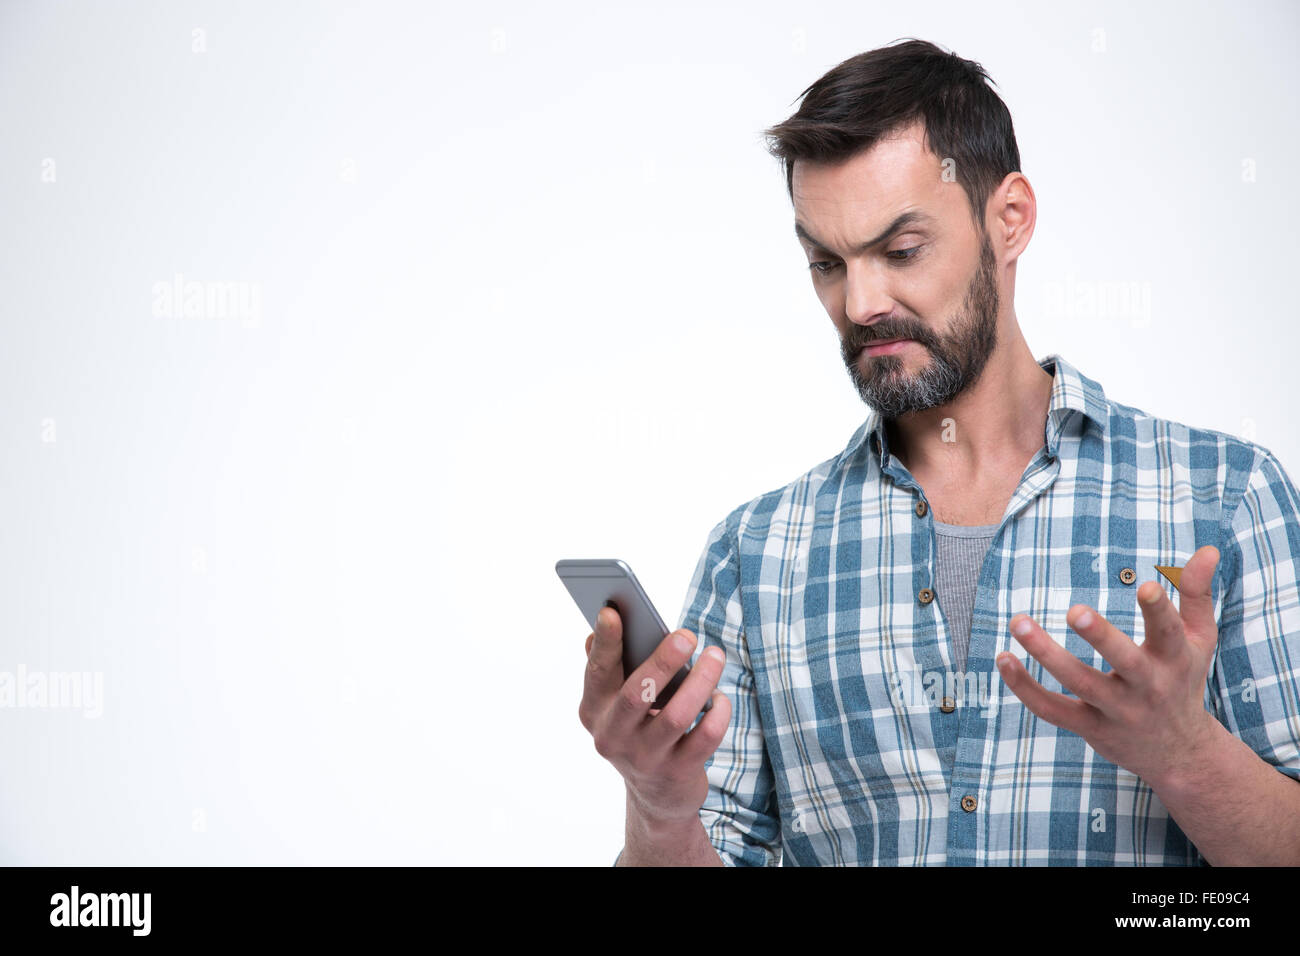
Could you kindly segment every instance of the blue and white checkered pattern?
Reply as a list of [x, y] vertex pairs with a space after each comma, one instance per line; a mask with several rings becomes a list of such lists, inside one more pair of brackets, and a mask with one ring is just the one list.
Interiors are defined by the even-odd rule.
[[950, 636], [938, 600], [922, 600], [935, 585], [933, 516], [920, 486], [888, 450], [885, 429], [874, 410], [840, 453], [785, 486], [740, 505], [712, 529], [691, 581], [679, 624], [701, 636], [695, 657], [708, 645], [722, 645], [728, 660], [719, 687], [733, 702], [732, 724], [708, 767], [710, 792], [700, 814], [711, 842], [728, 865], [913, 864], [982, 865], [1197, 865], [1205, 862], [1145, 782], [1098, 755], [1082, 738], [1035, 717], [1002, 683], [993, 658], [1010, 650], [1048, 690], [1064, 690], [1008, 633], [1011, 616], [1026, 612], [1078, 658], [1105, 671], [1110, 667], [1065, 621], [1068, 607], [1087, 603], [1138, 642], [1146, 636], [1135, 592], [1145, 580], [1157, 579], [1176, 602], [1177, 593], [1153, 566], [1183, 566], [1198, 547], [1213, 543], [1222, 555], [1213, 588], [1220, 637], [1205, 691], [1205, 707], [1270, 765], [1300, 779], [1300, 514], [1297, 490], [1269, 450], [1224, 433], [1188, 427], [1115, 402], [1056, 354], [1038, 362], [1055, 377], [1044, 445], [1022, 475], [980, 571], [966, 673], [953, 674]]

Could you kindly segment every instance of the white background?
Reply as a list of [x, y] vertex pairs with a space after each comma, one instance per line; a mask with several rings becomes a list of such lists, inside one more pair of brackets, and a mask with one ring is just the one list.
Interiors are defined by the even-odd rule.
[[[103, 673], [103, 717], [57, 708], [0, 710], [0, 862], [38, 864], [257, 863], [610, 864], [622, 843], [623, 785], [577, 720], [587, 627], [553, 572], [556, 558], [616, 556], [629, 561], [666, 618], [677, 616], [707, 531], [732, 508], [836, 454], [868, 413], [848, 380], [834, 328], [812, 291], [779, 167], [759, 133], [792, 113], [802, 90], [845, 57], [912, 35], [983, 63], [1009, 107], [1039, 207], [1036, 234], [1020, 262], [1016, 310], [1033, 354], [1060, 353], [1120, 401], [1186, 423], [1254, 438], [1300, 476], [1296, 399], [1297, 15], [1295, 3], [1005, 4], [515, 3], [7, 3], [0, 7], [0, 537], [0, 668]], [[157, 316], [154, 284], [187, 281], [247, 283], [261, 295], [257, 318]], [[1149, 294], [1149, 315], [1078, 315], [1052, 297], [1070, 284], [1136, 283]]]

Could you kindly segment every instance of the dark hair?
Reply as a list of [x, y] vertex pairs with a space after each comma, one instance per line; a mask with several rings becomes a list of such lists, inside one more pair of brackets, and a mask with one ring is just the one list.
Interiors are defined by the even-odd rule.
[[867, 150], [881, 138], [919, 118], [924, 121], [926, 146], [936, 157], [955, 160], [956, 178], [965, 190], [978, 232], [984, 232], [984, 211], [988, 198], [1009, 172], [1020, 170], [1020, 158], [1010, 114], [1000, 97], [985, 82], [993, 82], [980, 64], [961, 58], [929, 42], [910, 38], [851, 57], [834, 67], [803, 92], [801, 106], [789, 119], [764, 131], [769, 151], [784, 163], [788, 191], [792, 200], [794, 160], [835, 163]]

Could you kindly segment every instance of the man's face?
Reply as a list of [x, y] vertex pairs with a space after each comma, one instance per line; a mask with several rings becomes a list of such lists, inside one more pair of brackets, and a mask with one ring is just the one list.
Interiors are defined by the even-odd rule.
[[[840, 333], [842, 357], [862, 400], [887, 418], [946, 404], [976, 382], [996, 344], [999, 306], [995, 255], [987, 235], [974, 229], [965, 192], [957, 181], [943, 181], [941, 160], [925, 150], [920, 122], [844, 162], [832, 166], [795, 162], [793, 188], [796, 218], [817, 293]], [[893, 339], [911, 339], [887, 353], [870, 354], [864, 347]], [[897, 223], [907, 213], [913, 219]], [[861, 245], [879, 239], [866, 250]]]

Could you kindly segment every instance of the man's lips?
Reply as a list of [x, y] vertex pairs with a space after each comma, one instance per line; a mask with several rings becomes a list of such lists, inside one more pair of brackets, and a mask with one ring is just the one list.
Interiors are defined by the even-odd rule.
[[874, 340], [866, 343], [859, 348], [857, 354], [861, 354], [871, 349], [898, 343], [915, 341], [907, 338], [890, 338], [892, 339]]

